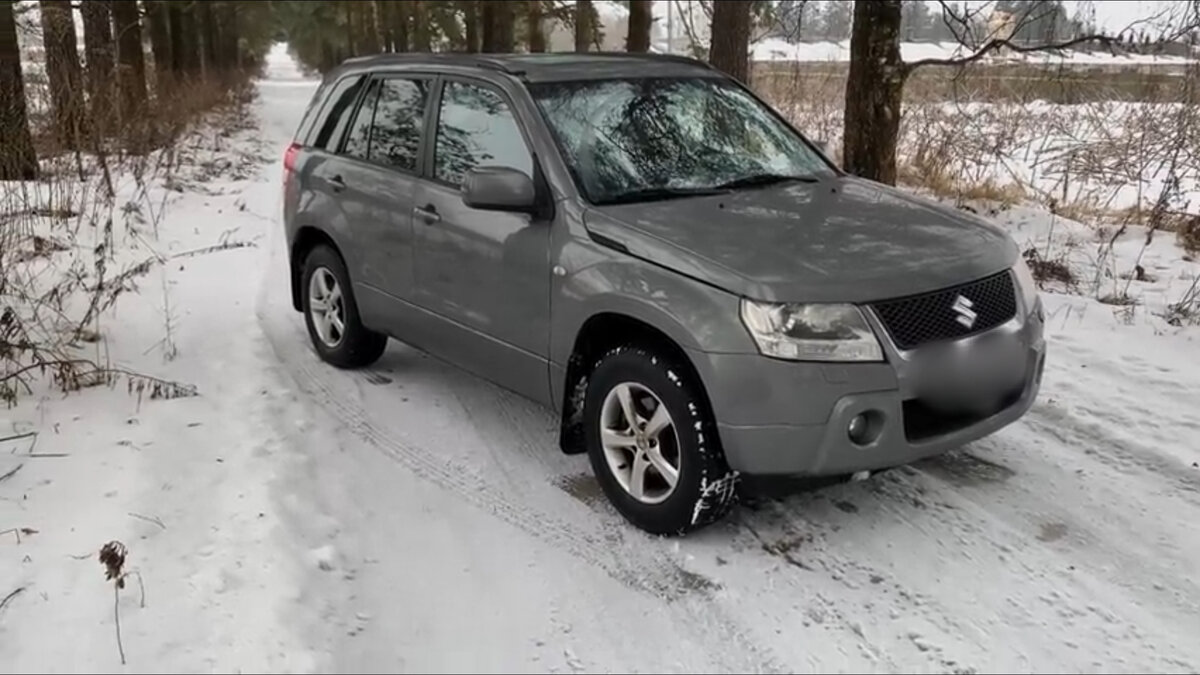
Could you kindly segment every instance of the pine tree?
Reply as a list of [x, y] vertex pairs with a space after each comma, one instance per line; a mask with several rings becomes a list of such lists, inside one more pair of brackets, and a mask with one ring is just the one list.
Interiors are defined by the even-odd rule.
[[596, 12], [591, 0], [577, 0], [575, 7], [575, 52], [588, 52], [595, 38], [595, 25], [597, 18]]
[[135, 119], [142, 107], [147, 95], [142, 37], [138, 6], [136, 0], [113, 0], [111, 4], [117, 49], [119, 99], [122, 121], [127, 124]]
[[528, 0], [526, 4], [526, 14], [529, 52], [534, 53], [545, 52], [547, 47], [545, 34], [543, 26], [544, 11], [543, 0]]
[[85, 74], [86, 87], [90, 103], [89, 108], [91, 121], [99, 133], [110, 131], [113, 120], [113, 84], [115, 76], [115, 46], [113, 38], [111, 15], [108, 2], [82, 2], [80, 8], [83, 26], [86, 65]]
[[[170, 34], [169, 19], [166, 4], [163, 0], [143, 0], [154, 63], [155, 83], [160, 86], [166, 80], [165, 75], [172, 71], [174, 63], [170, 48]], [[83, 2], [83, 6], [94, 3]]]
[[0, 2], [0, 180], [32, 180], [38, 177], [39, 169], [29, 128], [24, 85], [13, 3], [7, 0]]
[[56, 139], [64, 148], [80, 148], [84, 118], [85, 102], [82, 86], [82, 70], [79, 59], [72, 9], [69, 0], [40, 0], [41, 22], [46, 59], [46, 70], [50, 88], [55, 135]]

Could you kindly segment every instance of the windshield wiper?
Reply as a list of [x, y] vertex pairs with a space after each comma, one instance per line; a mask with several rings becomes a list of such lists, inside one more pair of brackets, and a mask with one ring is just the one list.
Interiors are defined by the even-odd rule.
[[699, 188], [684, 188], [654, 187], [620, 193], [602, 200], [598, 203], [604, 205], [624, 204], [641, 202], [723, 194], [727, 190], [707, 187]]
[[815, 176], [807, 175], [791, 175], [767, 173], [749, 175], [729, 181], [718, 186], [721, 189], [735, 189], [749, 187], [759, 187], [788, 182], [797, 182], [814, 183], [818, 180]]

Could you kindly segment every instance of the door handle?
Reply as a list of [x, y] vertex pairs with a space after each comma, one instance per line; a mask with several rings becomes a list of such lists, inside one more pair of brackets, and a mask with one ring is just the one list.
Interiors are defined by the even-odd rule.
[[432, 225], [440, 221], [441, 217], [438, 213], [435, 206], [431, 204], [429, 204], [423, 207], [415, 207], [413, 210], [414, 215], [422, 218], [427, 225]]
[[334, 192], [340, 192], [346, 189], [347, 185], [341, 175], [335, 175], [328, 180]]

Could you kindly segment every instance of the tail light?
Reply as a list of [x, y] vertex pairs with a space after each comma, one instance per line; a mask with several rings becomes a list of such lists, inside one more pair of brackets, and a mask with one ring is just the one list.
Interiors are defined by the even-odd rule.
[[299, 143], [292, 142], [286, 150], [283, 157], [283, 167], [284, 171], [283, 176], [285, 183], [289, 178], [294, 171], [297, 157], [302, 147]]

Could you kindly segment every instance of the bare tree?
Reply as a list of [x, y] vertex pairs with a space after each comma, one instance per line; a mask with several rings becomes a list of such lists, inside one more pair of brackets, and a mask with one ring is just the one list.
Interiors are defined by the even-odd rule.
[[629, 52], [649, 52], [652, 21], [652, 2], [648, 0], [630, 0], [629, 4], [630, 14], [628, 24], [628, 30], [625, 49]]
[[147, 96], [143, 48], [139, 10], [136, 0], [113, 0], [111, 5], [117, 46], [118, 80], [122, 120], [127, 123], [135, 118]]
[[[978, 28], [984, 7], [944, 0], [938, 0], [944, 25], [969, 53], [960, 57], [922, 59], [905, 63], [900, 53], [901, 0], [855, 0], [849, 73], [846, 85], [843, 158], [846, 170], [862, 177], [890, 184], [896, 181], [896, 150], [904, 85], [915, 69], [928, 66], [964, 66], [978, 61], [995, 52], [1026, 53], [1062, 50], [1088, 43], [1112, 47], [1120, 43], [1122, 37], [1091, 32], [1060, 41], [1015, 40], [1016, 35], [1028, 32], [1028, 27], [1046, 19], [1043, 12], [1058, 12], [1056, 3], [1035, 3], [1018, 15], [1002, 34], [981, 36]], [[1167, 39], [1172, 40], [1194, 33], [1200, 24], [1197, 0], [1188, 0], [1192, 19], [1181, 22]], [[1168, 12], [1177, 10], [1181, 2], [1157, 16], [1140, 20], [1127, 27], [1122, 33], [1132, 33], [1138, 25], [1155, 23]]]
[[78, 148], [81, 140], [81, 127], [83, 123], [84, 99], [82, 89], [82, 71], [79, 59], [72, 10], [69, 0], [40, 0], [42, 33], [46, 57], [46, 71], [50, 86], [55, 135], [62, 147]]
[[[749, 59], [748, 55], [751, 20], [750, 12], [752, 3], [739, 0], [714, 0], [712, 16], [712, 42], [709, 60], [714, 67], [743, 82], [748, 80], [749, 70]], [[899, 0], [892, 0], [898, 5]]]
[[15, 20], [13, 2], [0, 2], [0, 180], [29, 180], [37, 178], [39, 171], [28, 123], [24, 85]]
[[848, 78], [845, 93], [845, 127], [843, 153], [844, 168], [851, 173], [894, 185], [896, 177], [895, 155], [899, 128], [901, 100], [905, 76], [900, 50], [901, 0], [874, 0], [855, 3]]

